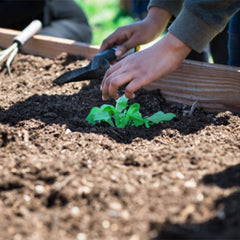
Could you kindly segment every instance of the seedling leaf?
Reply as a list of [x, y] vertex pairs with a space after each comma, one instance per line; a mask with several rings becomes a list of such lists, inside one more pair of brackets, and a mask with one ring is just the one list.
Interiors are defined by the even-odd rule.
[[123, 95], [119, 98], [116, 100], [116, 112], [121, 112], [127, 108], [128, 104], [127, 101], [128, 103], [128, 98], [126, 98], [125, 94]]
[[158, 112], [157, 112], [151, 116], [146, 118], [146, 120], [155, 124], [157, 124], [162, 121], [169, 121], [173, 119], [176, 115], [172, 113], [167, 113], [165, 114], [164, 112], [160, 111]]
[[114, 124], [111, 118], [112, 116], [111, 111], [108, 112], [107, 109], [111, 110], [111, 108], [107, 107], [106, 107], [102, 109], [97, 107], [93, 107], [86, 119], [89, 123], [95, 125], [97, 121], [98, 122], [106, 122], [112, 126], [113, 128], [114, 126]]
[[137, 103], [132, 104], [127, 110], [128, 104], [128, 100], [124, 94], [116, 101], [116, 107], [111, 105], [103, 104], [100, 108], [96, 107], [92, 108], [92, 109], [86, 119], [89, 123], [94, 125], [98, 122], [106, 122], [112, 126], [115, 126], [119, 128], [123, 128], [127, 125], [134, 126], [138, 127], [144, 124], [149, 129], [150, 125], [157, 124], [163, 121], [169, 121], [173, 119], [176, 115], [172, 113], [166, 113], [160, 111], [147, 118], [143, 118], [140, 112], [140, 105]]
[[129, 125], [133, 125], [137, 127], [142, 125], [146, 122], [145, 121], [142, 116], [142, 115], [139, 110], [140, 108], [140, 104], [136, 103], [132, 104], [129, 108], [127, 112], [127, 116], [129, 117]]

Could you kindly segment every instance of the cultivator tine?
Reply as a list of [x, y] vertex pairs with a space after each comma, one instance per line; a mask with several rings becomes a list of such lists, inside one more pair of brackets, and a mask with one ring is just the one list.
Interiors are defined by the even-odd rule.
[[0, 63], [6, 59], [8, 57], [6, 64], [8, 75], [11, 76], [11, 72], [10, 68], [11, 64], [19, 49], [25, 42], [29, 40], [32, 36], [40, 31], [42, 27], [42, 23], [38, 20], [34, 20], [18, 35], [13, 39], [13, 44], [9, 47], [6, 49], [2, 51], [0, 51]]
[[18, 45], [17, 43], [13, 43], [10, 47], [0, 52], [0, 62], [2, 62], [9, 54], [9, 57], [6, 62], [6, 65], [9, 76], [11, 75], [10, 67], [11, 63], [13, 60], [18, 51]]
[[10, 66], [12, 62], [18, 51], [18, 47], [16, 46], [11, 53], [7, 61], [6, 60], [6, 65], [9, 77], [10, 75], [11, 77], [11, 73]]
[[13, 49], [13, 46], [10, 46], [10, 47], [0, 52], [0, 62], [1, 62], [10, 54]]

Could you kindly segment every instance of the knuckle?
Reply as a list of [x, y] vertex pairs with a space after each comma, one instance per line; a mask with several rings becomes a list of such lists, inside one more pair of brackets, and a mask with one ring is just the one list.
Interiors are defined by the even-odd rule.
[[112, 70], [108, 69], [105, 73], [104, 77], [104, 81], [107, 81], [111, 72], [110, 71]]
[[104, 39], [102, 42], [102, 43], [106, 43], [109, 37], [105, 38]]
[[132, 90], [131, 87], [127, 86], [125, 90], [126, 97], [127, 96], [132, 96], [133, 92], [133, 88]]
[[104, 39], [102, 43], [103, 47], [104, 46], [108, 44], [108, 39]]
[[123, 26], [121, 26], [117, 28], [116, 32], [122, 32], [123, 31], [125, 27]]
[[122, 50], [126, 52], [129, 48], [127, 44], [124, 44], [121, 46]]
[[118, 88], [118, 82], [115, 78], [115, 80], [112, 80], [111, 83], [111, 88], [115, 88], [114, 89]]

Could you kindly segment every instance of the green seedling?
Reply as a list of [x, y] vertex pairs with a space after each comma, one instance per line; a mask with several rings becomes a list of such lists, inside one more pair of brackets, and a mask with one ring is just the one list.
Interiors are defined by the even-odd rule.
[[128, 99], [124, 94], [118, 99], [116, 101], [116, 105], [115, 107], [111, 105], [105, 104], [100, 107], [93, 107], [90, 112], [86, 119], [89, 123], [95, 125], [96, 123], [105, 122], [112, 126], [112, 127], [123, 128], [127, 125], [132, 126], [136, 126], [136, 127], [140, 126], [144, 124], [149, 129], [150, 125], [157, 124], [163, 121], [169, 121], [173, 119], [176, 115], [172, 113], [165, 113], [161, 111], [156, 112], [156, 113], [149, 117], [143, 118], [139, 110], [140, 108], [140, 104], [136, 103], [133, 104], [128, 107]]

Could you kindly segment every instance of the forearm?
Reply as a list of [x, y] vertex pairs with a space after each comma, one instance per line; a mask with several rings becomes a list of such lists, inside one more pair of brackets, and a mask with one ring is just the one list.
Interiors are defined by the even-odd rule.
[[[146, 23], [149, 28], [151, 28], [151, 32], [153, 32], [153, 38], [155, 38], [159, 36], [166, 28], [171, 18], [172, 14], [168, 11], [165, 9], [158, 7], [154, 7], [154, 6], [149, 8], [146, 18], [142, 21]], [[153, 40], [152, 38], [151, 40]]]

